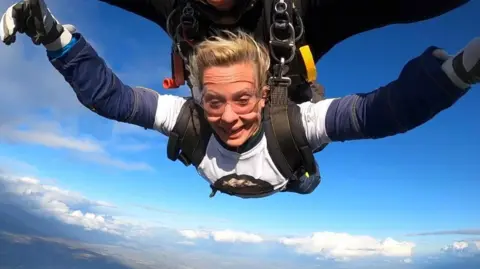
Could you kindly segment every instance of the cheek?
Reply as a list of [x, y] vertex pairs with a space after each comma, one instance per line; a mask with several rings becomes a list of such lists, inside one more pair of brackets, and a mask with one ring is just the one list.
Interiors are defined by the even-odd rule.
[[261, 114], [259, 113], [252, 113], [248, 114], [240, 116], [239, 117], [243, 124], [248, 128], [251, 126], [253, 127], [258, 126], [261, 120]]
[[219, 117], [211, 117], [207, 116], [205, 117], [208, 122], [211, 126], [215, 126], [219, 124], [221, 118]]

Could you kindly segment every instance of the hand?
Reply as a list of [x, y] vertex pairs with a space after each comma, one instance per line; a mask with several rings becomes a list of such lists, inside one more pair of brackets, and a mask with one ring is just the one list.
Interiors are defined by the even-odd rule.
[[65, 29], [55, 18], [51, 13], [43, 0], [23, 0], [9, 7], [0, 20], [0, 38], [7, 46], [15, 42], [17, 32], [24, 33], [31, 38], [35, 45], [48, 45], [58, 39]]
[[466, 45], [464, 49], [460, 52], [453, 58], [452, 63], [453, 69], [459, 78], [464, 82], [471, 85], [480, 82], [480, 37], [475, 38]]
[[470, 88], [472, 85], [480, 82], [480, 36], [471, 41], [459, 52], [453, 56], [448, 55], [446, 51], [442, 49], [438, 49], [433, 52], [434, 56], [444, 61], [441, 67], [454, 84], [463, 89]]

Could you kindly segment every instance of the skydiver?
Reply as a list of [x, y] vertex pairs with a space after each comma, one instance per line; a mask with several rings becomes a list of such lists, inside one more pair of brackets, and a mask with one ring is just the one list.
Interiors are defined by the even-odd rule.
[[150, 89], [125, 85], [106, 64], [82, 34], [76, 32], [72, 25], [63, 26], [54, 18], [42, 0], [26, 0], [10, 6], [0, 20], [0, 38], [7, 45], [14, 44], [16, 33], [24, 33], [31, 38], [34, 44], [45, 46], [50, 62], [71, 86], [82, 104], [97, 114], [106, 118], [156, 130], [169, 137], [167, 156], [173, 160], [178, 159], [187, 165], [192, 164], [201, 176], [209, 182], [212, 189], [211, 197], [217, 191], [243, 198], [258, 198], [284, 191], [305, 194], [313, 192], [320, 182], [320, 173], [312, 152], [326, 143], [351, 140], [381, 138], [407, 132], [426, 122], [442, 111], [450, 107], [480, 81], [480, 38], [475, 38], [453, 57], [440, 48], [432, 46], [406, 64], [396, 80], [372, 92], [322, 100], [316, 103], [308, 101], [300, 104], [289, 102], [286, 92], [289, 78], [280, 73], [269, 74], [270, 58], [266, 47], [241, 31], [227, 32], [199, 43], [189, 58], [188, 68], [194, 92], [192, 97], [186, 98], [170, 95], [162, 95]]
[[208, 36], [215, 35], [218, 29], [230, 29], [238, 27], [254, 35], [258, 41], [267, 43], [274, 41], [270, 46], [272, 61], [271, 70], [283, 60], [286, 67], [282, 72], [286, 72], [292, 81], [289, 87], [289, 96], [292, 101], [299, 103], [312, 100], [314, 101], [322, 99], [324, 93], [317, 81], [315, 65], [329, 50], [342, 41], [357, 34], [395, 24], [413, 23], [437, 17], [466, 4], [469, 0], [345, 0], [98, 0], [138, 15], [158, 24], [173, 39], [172, 66], [173, 78], [165, 80], [165, 88], [175, 88], [184, 84], [188, 74], [188, 70], [182, 70], [194, 45]]

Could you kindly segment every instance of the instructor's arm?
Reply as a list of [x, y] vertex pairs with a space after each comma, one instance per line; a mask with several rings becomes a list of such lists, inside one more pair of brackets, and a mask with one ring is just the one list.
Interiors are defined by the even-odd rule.
[[318, 60], [332, 48], [337, 44], [350, 37], [364, 32], [394, 24], [414, 23], [437, 17], [463, 6], [472, 0], [391, 0], [387, 1], [383, 0], [301, 0], [304, 16], [304, 21], [307, 37], [307, 42], [312, 46], [315, 53], [315, 60]]
[[156, 23], [166, 32], [166, 22], [168, 17], [173, 10], [173, 7], [175, 0], [98, 0], [100, 1], [119, 8], [137, 15]]

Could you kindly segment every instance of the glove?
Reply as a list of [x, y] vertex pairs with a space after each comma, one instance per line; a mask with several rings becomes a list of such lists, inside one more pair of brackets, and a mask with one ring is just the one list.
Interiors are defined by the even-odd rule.
[[465, 48], [452, 59], [452, 63], [453, 69], [459, 78], [464, 82], [471, 85], [480, 82], [480, 37], [477, 37], [467, 44]]
[[25, 0], [17, 3], [8, 8], [7, 10], [0, 20], [0, 39], [7, 45], [14, 43], [16, 39], [16, 32], [24, 33], [31, 38], [35, 45], [47, 45], [52, 43], [60, 37], [64, 31], [64, 27], [57, 21], [45, 4], [44, 0]]
[[472, 85], [480, 82], [480, 37], [476, 37], [471, 41], [459, 52], [454, 56], [448, 56], [444, 50], [436, 50], [434, 53], [435, 56], [441, 59], [447, 60], [442, 64], [442, 68], [452, 81], [458, 86], [465, 89], [472, 86]]

